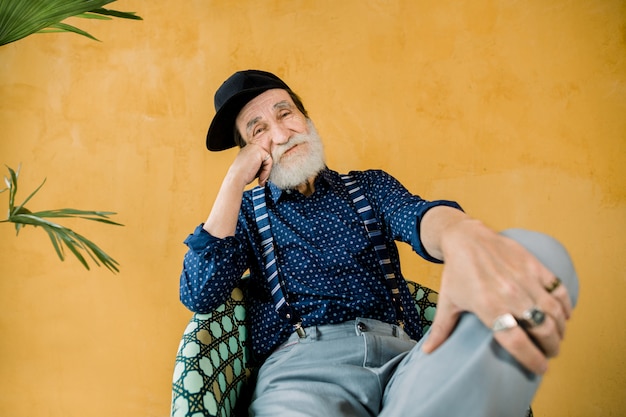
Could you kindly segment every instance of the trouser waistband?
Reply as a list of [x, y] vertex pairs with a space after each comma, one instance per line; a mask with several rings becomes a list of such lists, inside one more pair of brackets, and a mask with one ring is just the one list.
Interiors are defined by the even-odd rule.
[[365, 333], [385, 336], [396, 337], [405, 340], [410, 340], [410, 338], [400, 326], [383, 322], [375, 319], [363, 318], [356, 319], [337, 324], [319, 325], [310, 326], [304, 328], [306, 335], [303, 339], [295, 333], [291, 334], [288, 340], [278, 346], [277, 350], [296, 343], [310, 343], [318, 341], [325, 341], [355, 336], [359, 336]]

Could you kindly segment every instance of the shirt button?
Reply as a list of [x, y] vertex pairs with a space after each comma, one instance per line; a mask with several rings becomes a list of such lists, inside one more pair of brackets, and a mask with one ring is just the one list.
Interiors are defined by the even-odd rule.
[[364, 323], [360, 322], [357, 325], [357, 327], [360, 332], [364, 332], [367, 331], [367, 327]]

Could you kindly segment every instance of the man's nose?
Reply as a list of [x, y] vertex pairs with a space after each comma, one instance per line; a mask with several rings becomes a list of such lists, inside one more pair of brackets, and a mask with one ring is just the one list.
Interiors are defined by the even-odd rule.
[[291, 136], [291, 131], [286, 127], [280, 124], [277, 124], [272, 127], [271, 136], [271, 140], [273, 144], [278, 145], [284, 144], [288, 142]]

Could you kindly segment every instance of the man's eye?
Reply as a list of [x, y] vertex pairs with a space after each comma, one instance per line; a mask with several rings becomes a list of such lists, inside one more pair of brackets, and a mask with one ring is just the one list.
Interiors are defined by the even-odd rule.
[[265, 132], [265, 128], [263, 127], [258, 127], [252, 131], [252, 137], [255, 138], [259, 136]]

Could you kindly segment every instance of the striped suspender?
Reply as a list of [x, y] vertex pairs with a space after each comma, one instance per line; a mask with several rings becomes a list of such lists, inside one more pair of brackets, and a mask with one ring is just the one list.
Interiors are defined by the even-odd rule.
[[[265, 188], [255, 187], [252, 191], [256, 222], [261, 238], [266, 280], [270, 289], [275, 308], [280, 317], [290, 322], [301, 339], [306, 336], [302, 324], [302, 320], [296, 311], [290, 306], [285, 297], [275, 256], [273, 239], [265, 198]], [[396, 312], [396, 317], [400, 325], [403, 326], [403, 309], [398, 288], [397, 281], [382, 232], [373, 211], [362, 190], [351, 175], [343, 175], [342, 179], [373, 244], [389, 289]]]
[[342, 175], [341, 177], [344, 183], [370, 238], [370, 240], [373, 244], [389, 290], [391, 294], [393, 304], [396, 311], [396, 317], [400, 325], [403, 326], [403, 308], [398, 287], [397, 280], [388, 252], [387, 246], [377, 219], [371, 206], [357, 182], [351, 175]]
[[259, 187], [255, 187], [252, 191], [254, 208], [256, 221], [262, 241], [262, 248], [264, 260], [266, 280], [270, 289], [275, 308], [280, 317], [290, 322], [301, 339], [306, 336], [302, 325], [302, 321], [297, 312], [295, 312], [286, 300], [281, 283], [275, 256], [273, 238], [266, 205], [264, 192], [265, 188]]

